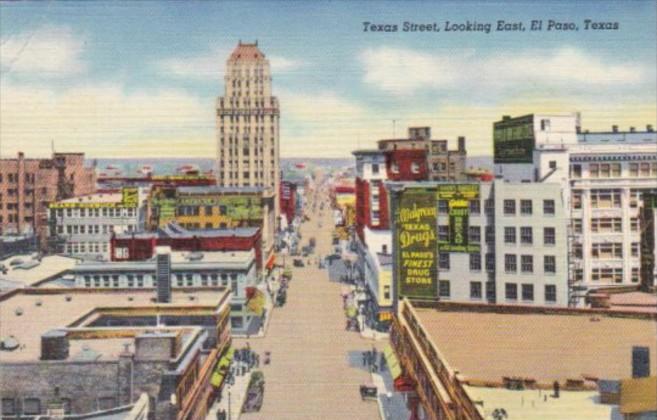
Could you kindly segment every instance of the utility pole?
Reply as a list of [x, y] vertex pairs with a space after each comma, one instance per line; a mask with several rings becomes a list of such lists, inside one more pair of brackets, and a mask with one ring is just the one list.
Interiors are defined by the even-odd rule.
[[396, 138], [396, 119], [394, 119], [392, 120], [393, 126], [393, 139]]

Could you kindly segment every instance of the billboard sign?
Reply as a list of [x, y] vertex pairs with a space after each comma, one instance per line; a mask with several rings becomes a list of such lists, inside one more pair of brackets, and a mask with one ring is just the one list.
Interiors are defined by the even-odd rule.
[[91, 209], [114, 208], [137, 208], [139, 203], [138, 187], [124, 187], [121, 192], [122, 196], [121, 201], [102, 202], [98, 201], [92, 201], [88, 202], [82, 201], [64, 201], [52, 203], [49, 204], [49, 209]]
[[468, 240], [469, 224], [469, 200], [479, 200], [479, 184], [447, 184], [438, 186], [437, 195], [437, 199], [447, 201], [449, 214], [449, 235], [447, 241], [438, 241], [438, 250], [448, 252], [462, 252], [471, 253], [480, 252], [480, 245], [477, 243], [470, 244]]
[[535, 145], [535, 140], [533, 128], [533, 115], [514, 118], [507, 118], [494, 123], [493, 131], [494, 147], [494, 163], [532, 163], [533, 159], [533, 152]]
[[437, 297], [437, 212], [435, 196], [435, 192], [425, 189], [412, 189], [401, 192], [395, 215], [395, 221], [397, 257], [396, 265], [399, 296], [434, 299]]

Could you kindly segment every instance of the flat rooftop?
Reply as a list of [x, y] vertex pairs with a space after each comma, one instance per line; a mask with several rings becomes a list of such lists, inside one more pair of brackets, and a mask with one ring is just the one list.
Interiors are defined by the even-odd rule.
[[[43, 257], [40, 261], [29, 255], [19, 255], [5, 259], [0, 262], [8, 270], [7, 274], [0, 274], [0, 279], [20, 284], [26, 287], [35, 285], [41, 282], [57, 276], [73, 268], [78, 263], [78, 259], [55, 255]], [[22, 263], [12, 265], [12, 262], [20, 262]]]
[[552, 384], [555, 380], [563, 383], [570, 379], [582, 380], [586, 377], [604, 379], [624, 379], [632, 376], [632, 346], [650, 347], [650, 361], [657, 360], [657, 320], [636, 313], [634, 317], [617, 313], [600, 314], [593, 311], [555, 311], [548, 313], [528, 309], [527, 313], [516, 312], [519, 308], [502, 313], [501, 309], [483, 309], [481, 305], [477, 311], [454, 305], [452, 309], [414, 307], [417, 317], [445, 362], [454, 370], [459, 371], [465, 381], [472, 384], [488, 382], [498, 384], [502, 382], [504, 377], [517, 377], [533, 379], [539, 384]]
[[168, 303], [156, 303], [151, 300], [156, 296], [154, 290], [96, 289], [82, 289], [68, 288], [64, 289], [19, 289], [0, 297], [0, 317], [2, 324], [0, 339], [11, 337], [18, 341], [20, 347], [13, 351], [0, 351], [0, 362], [14, 362], [39, 360], [42, 334], [54, 329], [75, 326], [76, 321], [94, 313], [109, 309], [128, 309], [145, 308], [164, 312], [168, 310], [202, 308], [206, 310], [215, 310], [227, 298], [228, 290], [219, 288], [187, 289], [172, 292], [172, 301]]

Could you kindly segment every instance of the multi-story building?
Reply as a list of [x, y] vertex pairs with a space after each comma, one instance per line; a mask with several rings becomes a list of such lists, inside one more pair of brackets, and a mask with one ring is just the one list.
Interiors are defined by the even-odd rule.
[[50, 242], [52, 251], [62, 254], [83, 259], [102, 260], [110, 260], [110, 241], [113, 234], [117, 234], [139, 232], [143, 230], [146, 216], [146, 196], [144, 192], [132, 187], [126, 187], [121, 192], [99, 193], [71, 198], [49, 204], [49, 220], [51, 228]]
[[562, 187], [570, 224], [569, 259], [570, 280], [575, 288], [587, 290], [603, 287], [638, 285], [640, 281], [640, 233], [639, 212], [644, 194], [657, 191], [657, 134], [649, 124], [643, 132], [632, 127], [627, 131], [620, 131], [616, 125], [608, 132], [592, 132], [580, 130], [579, 114], [561, 115], [530, 115], [514, 118], [506, 117], [494, 124], [495, 156], [495, 174], [509, 180], [524, 182], [542, 181], [559, 183]]
[[[405, 201], [401, 197], [426, 197], [426, 203], [436, 215], [428, 216], [422, 234], [429, 233], [430, 239], [422, 248], [413, 250], [414, 254], [430, 252], [419, 265], [431, 267], [424, 275], [426, 279], [426, 298], [464, 302], [481, 302], [516, 305], [567, 306], [569, 297], [567, 259], [567, 218], [559, 184], [515, 183], [497, 180], [493, 182], [473, 184], [422, 182], [389, 184], [392, 204], [397, 212], [414, 211], [414, 200]], [[397, 253], [409, 239], [417, 236], [421, 224], [403, 222], [393, 213], [392, 221], [393, 238], [392, 249]], [[418, 265], [415, 256], [395, 253], [395, 292], [398, 299], [405, 295], [398, 285], [414, 274], [404, 272], [405, 268]]]
[[88, 288], [100, 290], [111, 289], [136, 290], [157, 289], [159, 280], [156, 271], [157, 258], [162, 254], [169, 254], [171, 286], [174, 290], [182, 289], [216, 287], [231, 290], [231, 327], [234, 332], [241, 334], [256, 334], [263, 324], [266, 299], [263, 292], [258, 289], [255, 251], [171, 252], [169, 247], [160, 247], [156, 254], [156, 258], [142, 261], [92, 262], [83, 262], [72, 268], [69, 274], [74, 277], [75, 288]]
[[259, 271], [262, 267], [262, 252], [260, 228], [254, 227], [218, 229], [187, 230], [175, 223], [171, 223], [163, 227], [151, 232], [126, 233], [113, 235], [110, 242], [110, 253], [112, 261], [134, 261], [147, 260], [153, 257], [158, 246], [169, 246], [174, 251], [200, 252], [213, 251], [254, 251], [256, 260], [256, 266]]
[[653, 361], [657, 354], [657, 334], [654, 314], [628, 311], [610, 311], [602, 309], [546, 308], [443, 302], [411, 301], [403, 299], [389, 335], [393, 351], [385, 351], [385, 355], [396, 389], [406, 391], [408, 408], [413, 412], [410, 418], [427, 419], [529, 419], [552, 418], [577, 419], [654, 418], [656, 413], [655, 391], [657, 387]]
[[[458, 137], [458, 150], [448, 150], [448, 140], [435, 140], [431, 138], [431, 127], [408, 127], [408, 138], [398, 139], [386, 139], [378, 141], [378, 149], [382, 151], [413, 150], [424, 150], [427, 175], [430, 180], [443, 181], [459, 181], [467, 179], [465, 174], [467, 154], [465, 144], [465, 137]], [[396, 155], [405, 162], [412, 158], [419, 158], [414, 153]], [[422, 171], [419, 165], [409, 172], [416, 176]], [[401, 171], [393, 166], [393, 173]]]
[[281, 217], [285, 217], [285, 224], [288, 225], [292, 223], [296, 215], [298, 202], [297, 197], [297, 185], [293, 182], [284, 180], [281, 183], [279, 198], [280, 204]]
[[195, 288], [174, 291], [163, 279], [160, 294], [148, 289], [52, 288], [21, 288], [0, 296], [0, 311], [3, 320], [0, 393], [3, 419], [48, 418], [147, 418], [143, 415], [128, 416], [129, 412], [145, 398], [150, 418], [167, 420], [204, 418], [222, 386], [232, 354], [230, 350], [231, 338], [229, 319], [230, 296], [226, 290], [219, 288]]
[[275, 220], [275, 196], [268, 190], [262, 187], [231, 187], [210, 186], [202, 187], [155, 188], [151, 192], [148, 205], [148, 228], [152, 230], [166, 227], [169, 223], [174, 222], [183, 227], [190, 230], [213, 229], [231, 229], [241, 227], [259, 227], [261, 232], [262, 260], [262, 266], [266, 274], [271, 270], [274, 264]]
[[[228, 187], [256, 186], [267, 188], [275, 197], [279, 192], [280, 175], [279, 156], [279, 106], [278, 99], [272, 95], [271, 71], [269, 61], [256, 44], [247, 44], [240, 41], [226, 62], [225, 83], [224, 96], [218, 97], [216, 107], [217, 129], [217, 157], [216, 176], [218, 185]], [[278, 200], [274, 200], [276, 219], [279, 214]]]
[[50, 159], [27, 159], [21, 151], [15, 159], [0, 159], [0, 234], [36, 234], [41, 248], [45, 248], [48, 235], [48, 204], [55, 201], [75, 196], [94, 193], [96, 186], [95, 169], [85, 166], [83, 153], [54, 153]]

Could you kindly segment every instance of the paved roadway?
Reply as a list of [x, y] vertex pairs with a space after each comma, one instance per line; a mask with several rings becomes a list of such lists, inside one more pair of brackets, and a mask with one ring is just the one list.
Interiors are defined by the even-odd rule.
[[[379, 419], [379, 412], [376, 402], [360, 400], [359, 384], [371, 383], [371, 376], [362, 366], [360, 352], [372, 348], [372, 342], [361, 338], [358, 333], [345, 331], [346, 319], [342, 307], [341, 284], [329, 281], [327, 270], [319, 270], [316, 263], [302, 268], [293, 268], [293, 279], [288, 290], [287, 304], [274, 310], [265, 338], [234, 339], [234, 345], [241, 348], [247, 340], [253, 349], [261, 354], [261, 366], [265, 376], [265, 394], [261, 412], [242, 414], [241, 418], [248, 420], [259, 419], [322, 419]], [[331, 253], [332, 216], [330, 208], [326, 205], [321, 219], [323, 228], [318, 228], [319, 215], [306, 208], [312, 220], [301, 225], [302, 244], [307, 244], [309, 237], [315, 237], [317, 242], [316, 252], [311, 258], [315, 261], [318, 254], [324, 256]], [[265, 366], [262, 362], [264, 358], [262, 353], [267, 350], [271, 351], [271, 365]], [[287, 263], [291, 265], [291, 258], [287, 257]]]

